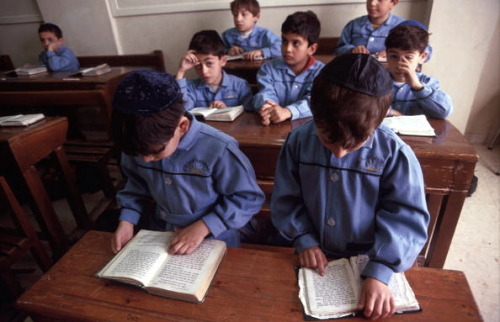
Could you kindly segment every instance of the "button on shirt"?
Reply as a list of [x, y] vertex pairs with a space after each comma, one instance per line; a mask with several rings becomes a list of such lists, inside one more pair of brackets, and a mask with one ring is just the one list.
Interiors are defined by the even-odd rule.
[[277, 35], [268, 29], [255, 25], [251, 33], [247, 37], [243, 37], [239, 31], [235, 28], [231, 28], [223, 32], [222, 38], [227, 48], [228, 49], [234, 46], [240, 47], [246, 52], [258, 49], [262, 50], [264, 59], [281, 57], [281, 38]]

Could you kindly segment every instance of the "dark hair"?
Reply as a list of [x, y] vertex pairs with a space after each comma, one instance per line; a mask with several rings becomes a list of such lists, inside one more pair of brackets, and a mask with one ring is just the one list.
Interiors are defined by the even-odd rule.
[[316, 126], [325, 132], [328, 139], [328, 143], [337, 144], [346, 149], [353, 148], [368, 139], [373, 132], [380, 124], [386, 115], [389, 107], [392, 101], [392, 93], [381, 96], [372, 96], [358, 92], [352, 90], [332, 83], [320, 75], [316, 77], [313, 83], [310, 106]]
[[394, 48], [405, 50], [418, 50], [421, 54], [425, 50], [428, 45], [429, 33], [425, 30], [416, 26], [410, 25], [402, 25], [391, 29], [385, 41], [385, 45], [387, 49]]
[[113, 115], [113, 136], [119, 147], [125, 154], [134, 156], [141, 155], [150, 155], [155, 153], [162, 147], [172, 138], [182, 116], [185, 112], [184, 107], [184, 102], [179, 100], [160, 112], [147, 115], [142, 115], [126, 114], [115, 111]]
[[283, 23], [281, 29], [281, 33], [294, 33], [299, 35], [308, 40], [308, 46], [318, 42], [321, 28], [320, 22], [314, 12], [310, 11], [303, 12], [299, 11], [289, 15]]
[[260, 6], [258, 1], [256, 0], [235, 0], [230, 3], [230, 9], [233, 14], [239, 10], [242, 9], [248, 10], [254, 16], [258, 15], [260, 12]]
[[188, 50], [193, 50], [200, 54], [210, 55], [211, 54], [220, 57], [226, 54], [226, 49], [223, 41], [217, 31], [213, 30], [203, 30], [194, 34], [190, 42]]
[[45, 32], [52, 32], [58, 38], [62, 38], [63, 36], [62, 31], [58, 25], [51, 23], [44, 23], [40, 25], [38, 29], [38, 33]]

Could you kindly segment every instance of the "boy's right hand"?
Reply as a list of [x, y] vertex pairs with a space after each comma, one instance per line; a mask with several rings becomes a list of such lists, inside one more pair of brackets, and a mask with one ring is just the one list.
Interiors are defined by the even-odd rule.
[[301, 266], [304, 267], [317, 269], [320, 275], [324, 276], [327, 263], [328, 263], [326, 256], [318, 246], [308, 248], [299, 253], [299, 261]]
[[111, 247], [113, 252], [116, 253], [121, 250], [124, 245], [127, 244], [129, 240], [133, 237], [134, 230], [134, 226], [135, 225], [130, 222], [122, 220], [121, 222], [120, 220], [118, 227], [113, 236], [111, 242]]
[[357, 53], [366, 54], [370, 54], [370, 53], [366, 47], [362, 45], [358, 46], [357, 46], [351, 50], [351, 53]]
[[184, 78], [184, 76], [185, 72], [194, 66], [199, 65], [200, 63], [196, 55], [194, 50], [188, 50], [186, 54], [181, 60], [179, 64], [179, 68], [176, 75], [176, 79], [180, 79]]
[[244, 53], [244, 49], [238, 46], [233, 46], [229, 49], [228, 54], [230, 56], [234, 56], [239, 55]]

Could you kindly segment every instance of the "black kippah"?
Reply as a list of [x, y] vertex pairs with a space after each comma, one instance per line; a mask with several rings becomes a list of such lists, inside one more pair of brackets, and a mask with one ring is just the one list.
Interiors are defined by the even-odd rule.
[[390, 75], [386, 68], [379, 63], [375, 58], [367, 54], [345, 54], [337, 57], [323, 67], [319, 76], [332, 83], [370, 96], [384, 96], [392, 91], [392, 80]]
[[150, 70], [136, 70], [125, 76], [119, 84], [113, 98], [113, 109], [122, 113], [126, 114], [143, 115], [147, 115], [159, 112], [166, 109], [174, 103], [182, 99], [182, 93], [174, 77], [167, 73]]

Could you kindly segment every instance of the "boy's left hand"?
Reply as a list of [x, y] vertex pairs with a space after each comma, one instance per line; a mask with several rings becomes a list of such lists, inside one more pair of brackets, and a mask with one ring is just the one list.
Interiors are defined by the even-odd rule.
[[262, 50], [258, 49], [257, 50], [253, 50], [245, 53], [243, 54], [243, 58], [247, 60], [251, 60], [252, 61], [257, 59], [261, 59], [263, 56]]
[[54, 42], [49, 44], [47, 50], [49, 51], [53, 51], [53, 52], [58, 50], [63, 44], [63, 43], [62, 39], [58, 39], [58, 40]]
[[218, 109], [225, 108], [228, 106], [222, 101], [214, 101], [212, 102], [211, 102], [209, 107], [212, 108], [216, 108]]
[[409, 61], [409, 60], [402, 56], [402, 60], [398, 62], [398, 69], [400, 70], [404, 73], [405, 77], [405, 83], [407, 83], [412, 89], [416, 91], [420, 90], [424, 87], [423, 86], [420, 81], [419, 82], [418, 76], [414, 68]]
[[362, 310], [366, 318], [373, 320], [380, 318], [386, 318], [395, 313], [395, 301], [392, 293], [387, 285], [373, 278], [368, 277], [364, 280], [361, 292], [361, 294], [357, 309]]
[[259, 113], [261, 117], [262, 122], [264, 125], [268, 125], [271, 123], [279, 123], [288, 119], [292, 116], [291, 112], [287, 107], [283, 107], [276, 103], [271, 101], [266, 101], [266, 103], [260, 108]]
[[176, 236], [172, 239], [168, 252], [171, 254], [189, 254], [193, 252], [201, 243], [205, 237], [209, 234], [209, 230], [205, 223], [201, 219], [182, 229], [175, 230]]

